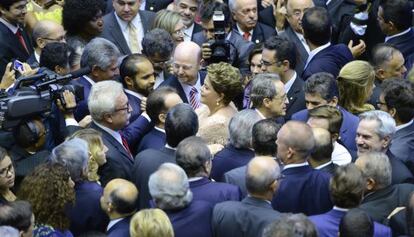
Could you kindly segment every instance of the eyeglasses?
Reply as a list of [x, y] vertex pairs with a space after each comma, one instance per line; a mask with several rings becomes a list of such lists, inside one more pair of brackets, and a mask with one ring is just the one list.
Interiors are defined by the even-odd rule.
[[175, 31], [172, 33], [180, 36], [184, 36], [184, 30], [182, 29], [180, 29]]
[[130, 103], [129, 105], [129, 102], [127, 103], [125, 108], [120, 108], [115, 110], [115, 112], [126, 110], [129, 114], [132, 110], [131, 109]]
[[10, 173], [8, 172], [13, 173], [14, 173], [14, 168], [12, 164], [9, 165], [9, 166], [5, 168], [0, 170], [0, 177], [5, 177]]
[[44, 37], [41, 39], [43, 39], [55, 42], [65, 42], [66, 40], [66, 36], [61, 36], [63, 37], [56, 38], [56, 39]]

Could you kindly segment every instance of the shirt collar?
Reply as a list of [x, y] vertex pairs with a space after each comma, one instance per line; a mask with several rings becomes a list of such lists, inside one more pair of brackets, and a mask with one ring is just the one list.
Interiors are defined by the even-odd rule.
[[94, 83], [96, 82], [92, 80], [89, 76], [86, 75], [82, 76], [92, 85], [96, 84]]
[[335, 206], [332, 208], [335, 210], [346, 212], [347, 212], [350, 210], [346, 208], [342, 208]]
[[306, 160], [305, 162], [297, 164], [289, 164], [284, 166], [283, 170], [285, 170], [289, 168], [295, 168], [299, 167], [308, 166], [309, 164]]
[[108, 133], [113, 137], [122, 145], [123, 145], [122, 139], [120, 134], [119, 133], [119, 132], [113, 130], [98, 123], [99, 122], [94, 121], [96, 125]]
[[154, 126], [154, 130], [155, 128], [156, 130], [161, 132], [164, 133], [165, 133], [165, 130], [156, 126]]
[[256, 107], [255, 110], [262, 119], [266, 119], [266, 118]]
[[36, 61], [40, 63], [40, 56], [35, 50], [34, 53], [35, 59], [38, 60]]
[[128, 27], [128, 24], [131, 23], [137, 30], [140, 26], [141, 20], [139, 12], [129, 23], [123, 20], [117, 15], [115, 11], [114, 10], [115, 17], [117, 21], [120, 26], [122, 32], [123, 32], [127, 31]]
[[314, 169], [318, 169], [319, 170], [333, 163], [334, 162], [330, 161], [326, 163], [325, 163], [314, 168]]
[[297, 74], [295, 70], [294, 73], [292, 77], [290, 78], [286, 84], [284, 84], [284, 88], [286, 93], [288, 93], [292, 86], [294, 82], [297, 77]]
[[410, 121], [410, 122], [403, 124], [402, 124], [398, 126], [396, 126], [396, 131], [400, 130], [409, 126], [413, 123], [413, 120]]
[[410, 28], [408, 28], [408, 29], [404, 31], [397, 34], [391, 36], [387, 36], [385, 39], [385, 43], [386, 42], [393, 38], [403, 35], [407, 33], [412, 29]]
[[125, 92], [140, 99], [141, 101], [143, 97], [144, 99], [144, 97], [146, 97], [141, 94], [134, 91], [128, 89], [124, 89]]
[[[240, 28], [239, 24], [236, 24], [237, 29], [241, 36], [243, 36], [243, 35], [245, 32]], [[249, 40], [250, 40], [253, 34], [253, 29], [249, 31], [250, 35], [249, 36]]]
[[320, 46], [316, 48], [309, 52], [309, 55], [304, 68], [305, 70], [307, 66], [314, 56], [321, 51], [326, 48], [330, 46], [331, 44], [329, 41], [327, 44]]
[[191, 39], [194, 27], [195, 24], [193, 23], [190, 27], [186, 28], [183, 30], [184, 36], [185, 41], [191, 41]]
[[201, 85], [200, 80], [200, 76], [198, 72], [197, 76], [197, 80], [195, 84], [194, 85], [190, 85], [185, 83], [182, 83], [182, 82], [178, 80], [182, 87], [186, 95], [189, 95], [192, 87], [195, 87], [197, 90], [199, 95], [200, 93]]
[[292, 30], [297, 36], [306, 50], [308, 54], [310, 53], [310, 49], [307, 43], [306, 42], [305, 38], [304, 38], [303, 34], [297, 32], [292, 29]]
[[18, 32], [19, 27], [10, 23], [4, 19], [0, 17], [0, 22], [1, 22], [6, 25], [7, 28], [10, 28], [8, 29], [14, 33], [12, 34], [16, 34], [17, 30]]
[[176, 148], [169, 146], [171, 145], [165, 144], [165, 148], [167, 148], [173, 150], [178, 150]]
[[203, 179], [203, 177], [191, 177], [193, 178], [188, 178], [188, 181], [191, 182], [197, 181]]
[[120, 218], [111, 220], [110, 221], [107, 227], [107, 231], [111, 228], [117, 223], [124, 219], [125, 218]]

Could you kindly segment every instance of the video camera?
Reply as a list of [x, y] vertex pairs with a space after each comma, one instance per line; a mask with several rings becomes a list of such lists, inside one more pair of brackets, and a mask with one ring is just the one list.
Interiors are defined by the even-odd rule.
[[63, 76], [55, 74], [55, 73], [47, 69], [35, 75], [18, 79], [15, 84], [12, 95], [10, 95], [6, 92], [3, 92], [0, 96], [0, 129], [8, 129], [17, 126], [20, 122], [28, 117], [42, 114], [51, 111], [52, 106], [52, 102], [55, 102], [59, 99], [64, 107], [65, 105], [63, 94], [64, 90], [68, 90], [75, 94], [76, 101], [83, 100], [83, 88], [81, 85], [69, 84], [69, 81], [74, 78], [77, 78], [90, 72], [90, 68], [84, 68]]
[[231, 63], [232, 59], [230, 54], [230, 50], [231, 44], [227, 39], [226, 41], [226, 34], [225, 25], [226, 27], [225, 17], [222, 11], [214, 11], [213, 19], [214, 29], [214, 40], [210, 40], [209, 42], [211, 50], [212, 53], [210, 58], [206, 61], [210, 64], [213, 63], [224, 62]]

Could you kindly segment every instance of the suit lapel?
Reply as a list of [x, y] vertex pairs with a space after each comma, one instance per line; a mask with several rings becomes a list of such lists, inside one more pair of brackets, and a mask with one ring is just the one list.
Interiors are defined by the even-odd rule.
[[122, 31], [115, 16], [116, 13], [114, 12], [109, 14], [111, 14], [111, 16], [109, 23], [108, 21], [109, 25], [110, 31], [113, 37], [120, 47], [122, 49], [120, 50], [127, 53], [125, 54], [131, 54], [131, 52], [127, 43], [125, 39]]
[[300, 83], [302, 79], [297, 76], [296, 77], [294, 83], [293, 82], [292, 86], [287, 94], [289, 101], [288, 106], [287, 104], [288, 109], [292, 106], [297, 99], [297, 95], [300, 91], [301, 90], [300, 86], [301, 87], [303, 83]]
[[32, 47], [27, 35], [23, 30], [22, 35], [23, 37], [26, 45], [29, 51], [29, 52], [26, 51], [15, 34], [10, 30], [7, 26], [0, 22], [0, 32], [3, 32], [7, 38], [6, 40], [9, 44], [9, 48], [12, 50], [14, 55], [18, 56], [14, 58], [18, 58], [22, 60], [26, 59], [30, 56], [30, 52]]

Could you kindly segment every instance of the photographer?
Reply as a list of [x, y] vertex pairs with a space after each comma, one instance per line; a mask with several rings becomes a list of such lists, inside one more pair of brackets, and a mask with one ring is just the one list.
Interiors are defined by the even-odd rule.
[[[249, 68], [247, 60], [250, 52], [254, 46], [253, 42], [244, 41], [240, 35], [232, 31], [232, 21], [230, 12], [228, 7], [226, 4], [219, 2], [210, 2], [205, 5], [201, 14], [201, 24], [203, 28], [203, 32], [196, 33], [192, 40], [202, 47], [202, 56], [205, 66], [212, 63], [216, 63], [223, 61], [230, 63], [233, 66], [239, 68], [242, 73], [248, 72]], [[224, 57], [218, 57], [223, 51], [226, 52]]]

